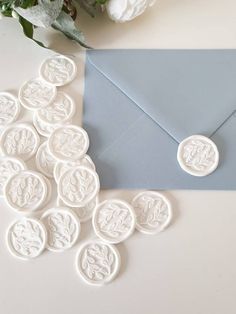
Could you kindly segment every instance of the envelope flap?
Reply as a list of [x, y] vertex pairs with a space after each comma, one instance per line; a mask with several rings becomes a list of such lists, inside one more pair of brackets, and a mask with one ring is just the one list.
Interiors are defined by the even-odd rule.
[[236, 50], [95, 50], [88, 52], [88, 60], [93, 66], [116, 86], [162, 128], [179, 143], [184, 138], [193, 134], [203, 134], [210, 137], [232, 114], [236, 107]]

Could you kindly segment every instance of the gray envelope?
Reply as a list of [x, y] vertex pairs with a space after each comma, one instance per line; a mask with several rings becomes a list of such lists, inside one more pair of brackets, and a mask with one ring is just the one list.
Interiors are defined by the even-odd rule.
[[[91, 142], [89, 153], [95, 162], [101, 181], [102, 188], [117, 189], [121, 188], [162, 189], [214, 189], [229, 190], [236, 189], [236, 50], [96, 50], [87, 52], [85, 80], [84, 109], [83, 125], [89, 135]], [[179, 167], [176, 157], [179, 142], [192, 134], [200, 134], [210, 137], [218, 147], [220, 155], [220, 164], [216, 171], [207, 177], [194, 177], [186, 173]]]

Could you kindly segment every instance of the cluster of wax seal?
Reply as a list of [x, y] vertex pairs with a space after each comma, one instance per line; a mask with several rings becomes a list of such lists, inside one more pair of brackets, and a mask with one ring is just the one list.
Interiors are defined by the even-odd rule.
[[[1, 156], [0, 161], [0, 195], [4, 197], [7, 205], [19, 214], [24, 215], [11, 224], [7, 232], [7, 242], [9, 250], [15, 257], [26, 260], [37, 257], [46, 249], [53, 252], [60, 252], [70, 248], [76, 243], [79, 238], [82, 223], [91, 219], [96, 238], [84, 244], [79, 248], [76, 258], [76, 268], [81, 278], [86, 282], [93, 285], [102, 285], [111, 281], [118, 274], [121, 262], [119, 251], [115, 245], [124, 241], [133, 234], [135, 228], [139, 231], [146, 234], [156, 234], [165, 229], [171, 221], [172, 213], [171, 204], [163, 194], [152, 191], [147, 191], [140, 193], [129, 203], [119, 199], [111, 199], [99, 203], [100, 182], [94, 163], [87, 153], [89, 146], [89, 138], [86, 130], [71, 123], [77, 109], [72, 98], [64, 92], [58, 91], [57, 87], [65, 85], [74, 79], [76, 72], [76, 65], [72, 60], [64, 56], [58, 55], [45, 60], [40, 68], [40, 77], [27, 81], [20, 89], [18, 99], [9, 93], [4, 92], [0, 93], [0, 125], [2, 129], [0, 141]], [[33, 125], [29, 123], [17, 122], [22, 106], [33, 113]], [[57, 186], [57, 197], [55, 206], [47, 208], [49, 201], [51, 202], [53, 185]], [[28, 168], [27, 161], [35, 157], [36, 171]]]

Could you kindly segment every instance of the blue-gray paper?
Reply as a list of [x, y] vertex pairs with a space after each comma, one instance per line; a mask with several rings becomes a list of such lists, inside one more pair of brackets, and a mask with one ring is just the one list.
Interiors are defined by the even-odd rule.
[[[117, 189], [121, 188], [162, 189], [194, 189], [211, 190], [216, 189], [227, 190], [236, 189], [236, 50], [96, 50], [87, 52], [85, 83], [83, 127], [87, 130], [91, 141], [89, 153], [94, 161], [101, 180], [102, 188]], [[207, 177], [194, 177], [184, 172], [178, 164], [176, 157], [178, 143], [185, 138], [195, 134], [201, 134], [210, 137], [218, 147], [220, 155], [220, 164], [216, 171]]]

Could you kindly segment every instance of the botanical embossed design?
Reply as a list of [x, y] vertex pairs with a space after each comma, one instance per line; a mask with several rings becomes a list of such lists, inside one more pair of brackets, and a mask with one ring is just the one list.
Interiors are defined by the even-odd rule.
[[68, 210], [55, 208], [47, 211], [43, 217], [43, 221], [47, 229], [48, 233], [48, 248], [55, 251], [59, 251], [67, 249], [71, 247], [76, 241], [78, 237], [79, 233], [79, 224], [74, 214], [73, 214]]
[[23, 126], [20, 125], [13, 127], [8, 127], [3, 133], [1, 139], [1, 147], [4, 154], [10, 156], [14, 156], [22, 158], [24, 160], [26, 160], [34, 154], [38, 146], [39, 139], [38, 136], [35, 131], [31, 128], [27, 126], [21, 125]]
[[106, 283], [110, 281], [114, 278], [117, 273], [119, 269], [119, 256], [115, 248], [110, 245], [96, 241], [85, 245], [79, 253], [78, 258], [78, 270], [83, 279], [92, 284], [98, 285]]
[[13, 129], [13, 130], [9, 132], [6, 139], [4, 143], [5, 151], [10, 155], [18, 155], [27, 154], [31, 152], [34, 148], [35, 144], [35, 138], [33, 134], [28, 130], [20, 129]]
[[122, 241], [128, 237], [133, 231], [135, 222], [134, 215], [131, 207], [126, 203], [121, 201], [113, 200], [109, 200], [111, 201], [106, 201], [102, 203], [96, 208], [94, 218], [94, 222], [95, 232], [104, 240], [106, 240], [112, 243], [117, 243]]
[[41, 224], [37, 220], [24, 218], [15, 223], [11, 226], [8, 232], [8, 244], [10, 249], [13, 254], [19, 257], [26, 258], [33, 258], [39, 255], [45, 247], [46, 235], [45, 231]]
[[67, 205], [72, 206], [76, 206], [81, 207], [85, 205], [95, 197], [99, 190], [99, 180], [97, 174], [93, 171], [85, 167], [80, 166], [67, 171], [59, 180], [59, 187], [58, 191], [61, 198]]
[[60, 178], [66, 171], [78, 166], [84, 166], [90, 169], [95, 171], [95, 166], [93, 162], [89, 156], [87, 155], [84, 156], [78, 160], [73, 162], [57, 162], [55, 166], [54, 172], [54, 176], [57, 183], [58, 182]]
[[77, 159], [87, 152], [88, 146], [88, 141], [87, 134], [80, 128], [72, 126], [67, 126], [69, 127], [65, 127], [57, 129], [53, 133], [50, 139], [51, 147], [51, 153], [55, 155], [55, 157], [57, 157], [70, 160], [71, 159]]
[[194, 170], [201, 171], [206, 169], [204, 168], [209, 168], [214, 164], [215, 160], [215, 152], [211, 145], [205, 142], [198, 140], [192, 140], [187, 143], [184, 147], [184, 149], [183, 158], [187, 166], [193, 168]]
[[17, 209], [24, 210], [34, 210], [38, 208], [43, 202], [45, 198], [46, 190], [45, 184], [40, 177], [30, 172], [26, 171], [18, 174], [11, 178], [8, 182], [6, 186], [7, 193], [6, 196], [8, 203], [13, 207]]
[[39, 148], [36, 157], [36, 164], [38, 169], [45, 175], [50, 178], [54, 177], [53, 176], [54, 168], [56, 161], [49, 151], [48, 148], [47, 142], [44, 142]]
[[25, 170], [25, 165], [20, 161], [14, 158], [10, 158], [6, 157], [1, 159], [0, 160], [0, 195], [4, 194], [3, 193], [3, 189], [6, 183], [9, 179], [9, 178], [15, 174], [20, 172], [21, 170]]
[[13, 122], [17, 118], [19, 111], [19, 106], [17, 102], [12, 95], [11, 95], [7, 93], [0, 93], [0, 126], [4, 126], [8, 124]]
[[63, 56], [54, 56], [54, 57], [47, 59], [43, 64], [40, 72], [43, 78], [47, 81], [58, 86], [66, 84], [72, 80], [73, 79], [76, 72], [76, 67], [73, 61]]
[[171, 207], [169, 202], [164, 196], [159, 193], [155, 192], [147, 191], [137, 195], [132, 202], [133, 207], [135, 211], [136, 217], [136, 226], [138, 230], [145, 233], [154, 234], [161, 231], [168, 225], [170, 221], [172, 216]]
[[29, 109], [40, 109], [40, 108], [48, 105], [52, 102], [56, 95], [56, 92], [55, 87], [49, 84], [38, 78], [31, 80], [24, 84], [20, 90], [19, 96], [20, 102], [21, 100], [22, 105]]
[[182, 169], [192, 175], [199, 176], [204, 176], [209, 174], [217, 168], [219, 160], [219, 153], [217, 148], [214, 142], [208, 138], [204, 136], [198, 135], [194, 135], [186, 139], [181, 142], [178, 148], [177, 158]]
[[46, 107], [39, 110], [38, 113], [39, 118], [45, 122], [51, 124], [60, 124], [64, 122], [66, 122], [70, 119], [71, 119], [75, 112], [75, 106], [73, 101], [69, 96], [64, 93], [60, 92], [58, 92], [56, 98], [51, 105], [47, 106]]

